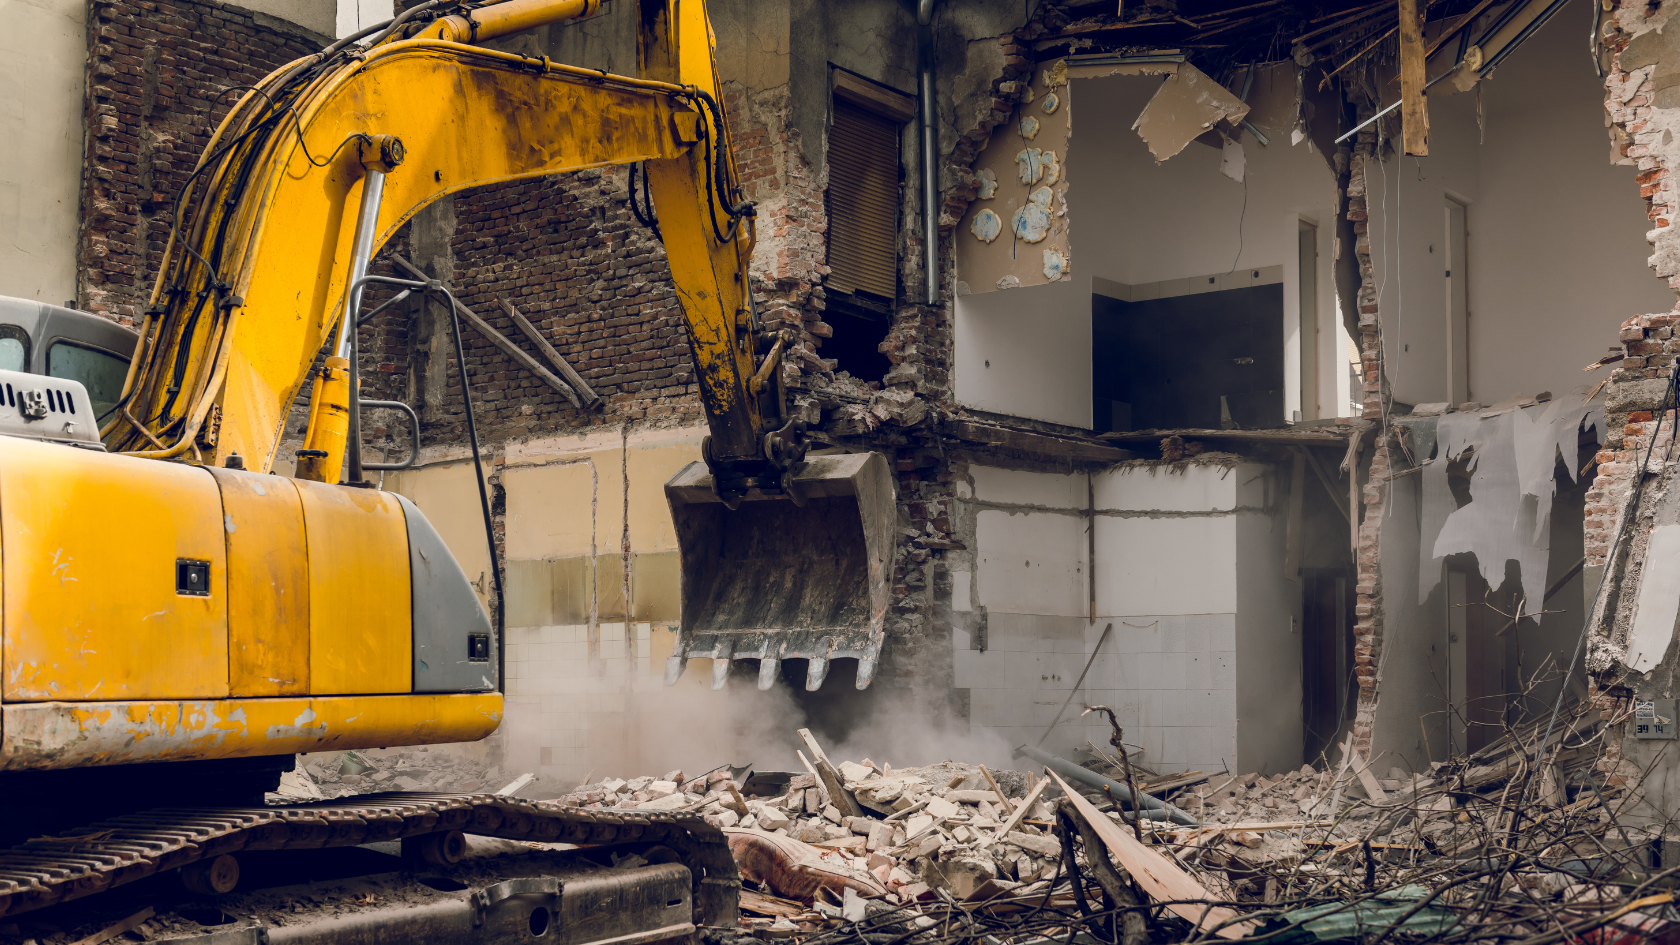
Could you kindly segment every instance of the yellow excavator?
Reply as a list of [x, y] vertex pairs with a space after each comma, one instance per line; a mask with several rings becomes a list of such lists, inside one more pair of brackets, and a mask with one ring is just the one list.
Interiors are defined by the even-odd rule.
[[[756, 222], [738, 184], [702, 0], [631, 0], [639, 20], [640, 76], [619, 76], [485, 47], [500, 36], [597, 13], [602, 0], [511, 0], [482, 4], [430, 1], [269, 74], [230, 108], [178, 197], [172, 235], [121, 386], [107, 363], [118, 343], [72, 343], [62, 369], [0, 371], [0, 796], [12, 813], [7, 833], [33, 839], [0, 853], [0, 915], [59, 903], [174, 868], [196, 889], [223, 892], [238, 851], [361, 844], [380, 830], [429, 864], [453, 863], [460, 831], [587, 844], [658, 841], [653, 863], [680, 862], [701, 921], [733, 921], [732, 867], [700, 822], [628, 812], [611, 823], [547, 806], [479, 795], [374, 795], [285, 809], [260, 806], [296, 753], [471, 741], [494, 732], [502, 716], [501, 638], [448, 549], [412, 501], [369, 484], [361, 447], [357, 333], [369, 284], [448, 298], [443, 283], [368, 274], [377, 249], [422, 208], [446, 194], [503, 181], [625, 163], [640, 169], [640, 204], [660, 235], [683, 311], [709, 433], [697, 462], [666, 484], [683, 557], [681, 634], [665, 675], [673, 682], [688, 658], [711, 657], [718, 686], [735, 660], [757, 661], [761, 687], [774, 683], [782, 660], [806, 660], [806, 688], [817, 688], [833, 659], [858, 659], [858, 687], [868, 686], [882, 642], [895, 527], [892, 475], [878, 453], [808, 452], [809, 434], [791, 412], [780, 360], [796, 337], [760, 323], [748, 275]], [[272, 472], [289, 407], [310, 380], [309, 424], [293, 477]], [[467, 370], [459, 371], [474, 463], [480, 455]], [[495, 561], [490, 509], [478, 476], [487, 537]], [[109, 814], [112, 819], [52, 837], [48, 832]]]

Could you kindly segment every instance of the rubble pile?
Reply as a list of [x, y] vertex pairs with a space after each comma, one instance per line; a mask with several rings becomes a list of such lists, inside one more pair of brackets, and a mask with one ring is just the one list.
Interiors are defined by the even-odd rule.
[[[1604, 725], [1594, 712], [1574, 710], [1561, 719], [1541, 752], [1542, 723], [1511, 730], [1480, 751], [1414, 773], [1392, 768], [1382, 777], [1346, 742], [1336, 762], [1276, 774], [1158, 773], [1093, 746], [1083, 766], [1053, 757], [1041, 774], [954, 763], [898, 770], [866, 759], [832, 764], [804, 731], [811, 756], [804, 774], [745, 774], [724, 768], [685, 780], [683, 773], [590, 783], [556, 802], [584, 807], [691, 811], [724, 829], [743, 877], [741, 933], [825, 945], [972, 940], [975, 945], [1018, 945], [1049, 940], [1135, 944], [1214, 937], [1300, 944], [1333, 940], [1550, 943], [1583, 940], [1603, 945], [1680, 920], [1671, 903], [1670, 874], [1650, 868], [1650, 850], [1661, 831], [1625, 822], [1638, 789], [1603, 751]], [[1142, 816], [1135, 819], [1126, 780], [1138, 787]]]

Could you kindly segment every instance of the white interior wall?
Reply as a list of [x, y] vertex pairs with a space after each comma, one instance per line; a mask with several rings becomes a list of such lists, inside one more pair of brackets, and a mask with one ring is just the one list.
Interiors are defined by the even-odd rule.
[[[1085, 474], [1036, 473], [970, 466], [976, 526], [975, 592], [986, 613], [985, 649], [965, 631], [955, 632], [955, 684], [970, 691], [970, 725], [1016, 744], [1036, 740], [1049, 725], [1109, 624], [1113, 627], [1076, 700], [1115, 707], [1129, 742], [1145, 748], [1145, 763], [1162, 770], [1287, 768], [1300, 764], [1300, 700], [1299, 585], [1281, 574], [1282, 526], [1265, 509], [1281, 507], [1275, 495], [1267, 496], [1268, 467], [1195, 464], [1180, 472], [1165, 468], [1124, 468], [1096, 474], [1088, 487]], [[1087, 739], [1103, 745], [1108, 734], [1105, 722], [1094, 718], [1062, 722], [1045, 743], [1050, 750], [1068, 752]], [[1089, 620], [1087, 506], [1095, 501], [1096, 621]]]
[[955, 395], [959, 401], [974, 408], [1088, 429], [1092, 424], [1091, 363], [1091, 281], [1089, 275], [1077, 273], [1067, 281], [956, 298], [955, 353]]
[[[1301, 410], [1304, 417], [1347, 414], [1333, 380], [1341, 361], [1333, 278], [1335, 181], [1325, 160], [1306, 145], [1287, 146], [1287, 132], [1273, 135], [1268, 148], [1245, 134], [1246, 183], [1238, 183], [1220, 173], [1221, 152], [1198, 143], [1158, 165], [1129, 121], [1106, 116], [1137, 116], [1159, 85], [1160, 77], [1115, 76], [1076, 80], [1084, 114], [1106, 117], [1079, 125], [1068, 146], [1068, 201], [1074, 278], [1066, 282], [964, 295], [957, 298], [955, 387], [958, 400], [979, 409], [1082, 427], [1090, 426], [1090, 296], [1092, 276], [1133, 286], [1253, 268], [1285, 268], [1286, 411]], [[1304, 321], [1317, 334], [1321, 382], [1316, 406], [1301, 404], [1297, 230], [1302, 219], [1318, 225], [1317, 305]], [[1281, 72], [1260, 81], [1280, 81]]]
[[83, 136], [83, 95], [87, 44], [84, 0], [19, 0], [6, 6], [9, 27], [0, 38], [0, 134], [8, 144], [4, 161], [0, 161], [0, 294], [59, 304], [77, 296], [76, 255]]
[[[1321, 372], [1334, 355], [1338, 318], [1333, 277], [1335, 179], [1326, 161], [1305, 143], [1289, 147], [1287, 132], [1271, 134], [1268, 147], [1244, 133], [1245, 179], [1239, 183], [1220, 173], [1221, 152], [1195, 141], [1166, 162], [1157, 163], [1127, 119], [1080, 124], [1069, 150], [1069, 197], [1072, 245], [1080, 266], [1095, 276], [1133, 285], [1281, 264], [1284, 271], [1286, 411], [1302, 410], [1303, 416], [1338, 416], [1335, 388], [1319, 385], [1317, 404], [1302, 407], [1298, 334], [1302, 327], [1316, 332]], [[1078, 81], [1081, 102], [1101, 101], [1106, 114], [1131, 117], [1141, 112], [1161, 80], [1153, 77], [1116, 76]], [[1315, 311], [1301, 319], [1297, 232], [1303, 220], [1317, 225], [1318, 258]], [[1267, 70], [1256, 84], [1284, 81], [1285, 70]], [[1083, 170], [1088, 162], [1100, 162], [1102, 173]]]
[[1233, 576], [1239, 602], [1235, 617], [1235, 656], [1236, 740], [1235, 771], [1280, 772], [1301, 765], [1304, 751], [1301, 614], [1302, 582], [1284, 574], [1287, 524], [1282, 512], [1287, 506], [1287, 480], [1270, 467], [1246, 464], [1233, 471], [1239, 513], [1234, 517], [1237, 551]]
[[1646, 267], [1648, 223], [1632, 167], [1612, 166], [1603, 121], [1604, 90], [1569, 23], [1584, 0], [1575, 0], [1483, 82], [1484, 129], [1478, 130], [1474, 94], [1431, 95], [1430, 157], [1390, 159], [1367, 184], [1373, 267], [1379, 286], [1387, 367], [1396, 399], [1409, 404], [1447, 400], [1443, 210], [1447, 194], [1467, 203], [1470, 399], [1491, 405], [1517, 393], [1564, 392], [1591, 380], [1579, 370], [1614, 343], [1618, 324], [1631, 315], [1669, 310], [1675, 295]]
[[336, 0], [336, 38], [342, 38], [393, 17], [394, 0]]

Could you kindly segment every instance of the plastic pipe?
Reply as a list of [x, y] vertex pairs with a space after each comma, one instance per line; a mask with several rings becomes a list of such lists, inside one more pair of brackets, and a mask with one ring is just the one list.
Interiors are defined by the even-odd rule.
[[1188, 826], [1196, 826], [1200, 823], [1189, 814], [1150, 795], [1140, 792], [1136, 800], [1127, 785], [1030, 746], [1022, 745], [1014, 751], [1015, 756], [1024, 756], [1043, 764], [1060, 775], [1108, 792], [1113, 798], [1128, 802], [1135, 808], [1141, 807], [1151, 811], [1163, 811], [1173, 823]]

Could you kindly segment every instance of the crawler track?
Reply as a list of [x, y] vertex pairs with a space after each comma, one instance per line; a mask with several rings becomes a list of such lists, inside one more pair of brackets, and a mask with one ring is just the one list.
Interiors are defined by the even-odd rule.
[[696, 921], [733, 925], [740, 891], [736, 869], [722, 832], [697, 816], [654, 812], [582, 810], [488, 794], [382, 793], [283, 807], [164, 808], [115, 817], [58, 836], [40, 837], [0, 852], [0, 915], [13, 915], [97, 894], [163, 872], [222, 855], [251, 851], [318, 849], [394, 840], [451, 830], [504, 839], [589, 845], [656, 843], [670, 847], [693, 872]]

